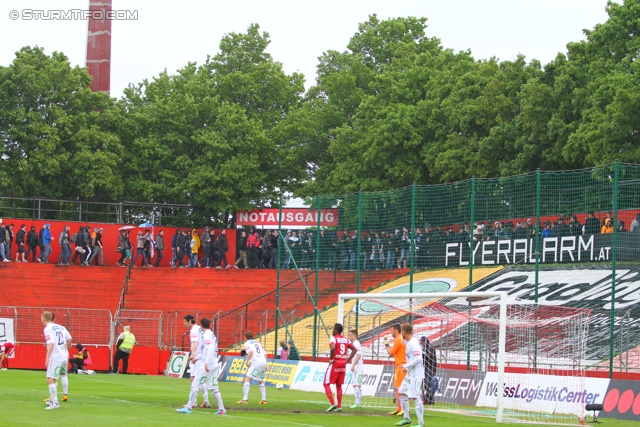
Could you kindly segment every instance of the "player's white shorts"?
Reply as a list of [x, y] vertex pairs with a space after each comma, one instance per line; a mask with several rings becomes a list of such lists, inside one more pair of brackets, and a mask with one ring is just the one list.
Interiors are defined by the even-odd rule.
[[58, 379], [62, 374], [66, 374], [68, 366], [68, 361], [66, 357], [62, 358], [52, 358], [49, 360], [49, 364], [47, 368], [46, 377], [49, 378]]
[[206, 383], [206, 373], [204, 367], [204, 362], [199, 360], [198, 359], [191, 369], [191, 375], [193, 378], [192, 384], [198, 386]]
[[206, 383], [209, 390], [217, 389], [218, 387], [219, 366], [217, 363], [212, 369], [210, 366], [210, 370], [209, 372], [205, 372]]
[[419, 399], [421, 396], [422, 382], [424, 381], [421, 379], [411, 378], [405, 377], [399, 389], [399, 394], [403, 394], [407, 395], [411, 399]]
[[267, 365], [266, 361], [259, 361], [261, 362], [256, 362], [249, 367], [246, 374], [247, 376], [260, 382], [264, 380], [266, 371]]
[[364, 367], [362, 366], [356, 366], [355, 371], [352, 372], [352, 385], [355, 386], [361, 386], [364, 380]]

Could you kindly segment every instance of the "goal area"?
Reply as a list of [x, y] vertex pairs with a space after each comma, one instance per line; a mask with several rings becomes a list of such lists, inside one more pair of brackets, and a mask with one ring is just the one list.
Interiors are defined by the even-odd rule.
[[[343, 324], [345, 331], [357, 329], [366, 366], [362, 389], [362, 406], [395, 409], [394, 378], [396, 374], [395, 359], [388, 354], [385, 337], [392, 348], [394, 324], [411, 323], [414, 335], [422, 344], [426, 376], [423, 386], [423, 399], [426, 403], [425, 411], [448, 411], [465, 415], [490, 417], [499, 422], [517, 422], [562, 425], [584, 425], [585, 404], [589, 403], [586, 388], [585, 363], [589, 310], [537, 304], [511, 297], [505, 292], [387, 293], [339, 294], [337, 322]], [[353, 398], [352, 379], [348, 373], [345, 388], [348, 401]]]

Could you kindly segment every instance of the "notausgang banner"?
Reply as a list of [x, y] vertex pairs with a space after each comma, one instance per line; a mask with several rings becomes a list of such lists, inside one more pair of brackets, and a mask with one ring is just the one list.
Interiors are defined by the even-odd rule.
[[[244, 226], [253, 225], [261, 227], [268, 227], [277, 228], [279, 224], [280, 211], [276, 208], [247, 211], [238, 211], [236, 214], [236, 224]], [[284, 208], [282, 211], [282, 226], [299, 228], [310, 227], [316, 227], [318, 224], [317, 210], [310, 210], [302, 208]], [[329, 227], [338, 226], [338, 209], [320, 209], [320, 225], [323, 227]]]
[[[266, 386], [274, 386], [279, 383], [283, 384], [284, 388], [290, 388], [296, 372], [296, 367], [299, 361], [285, 360], [276, 360], [267, 362], [268, 368], [264, 378]], [[222, 380], [226, 382], [240, 382], [244, 381], [248, 369], [245, 363], [245, 357], [230, 357], [226, 360], [226, 368]], [[257, 384], [257, 380], [251, 382]]]

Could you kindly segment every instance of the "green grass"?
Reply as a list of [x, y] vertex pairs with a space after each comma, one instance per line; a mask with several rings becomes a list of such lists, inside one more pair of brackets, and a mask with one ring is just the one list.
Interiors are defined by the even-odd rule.
[[[171, 379], [160, 376], [90, 375], [70, 375], [69, 402], [61, 402], [61, 410], [46, 411], [42, 400], [48, 396], [44, 371], [9, 370], [0, 372], [0, 412], [5, 420], [16, 426], [71, 425], [98, 426], [129, 426], [196, 425], [204, 423], [215, 425], [265, 427], [309, 426], [338, 427], [377, 426], [392, 427], [400, 418], [387, 415], [382, 409], [368, 409], [351, 410], [345, 407], [343, 414], [323, 412], [329, 406], [325, 394], [267, 388], [268, 406], [258, 405], [260, 395], [257, 387], [252, 387], [249, 398], [249, 404], [241, 407], [234, 403], [242, 398], [242, 385], [232, 383], [221, 383], [221, 391], [228, 412], [227, 416], [214, 416], [215, 409], [194, 409], [191, 415], [178, 414], [174, 410], [186, 403], [190, 384], [187, 379]], [[485, 427], [496, 423], [492, 419], [467, 417], [427, 410], [424, 423], [430, 427]], [[604, 420], [609, 427], [634, 427], [637, 423], [614, 420]], [[210, 397], [211, 402], [215, 405], [215, 399]], [[416, 422], [414, 413], [411, 419]], [[513, 424], [500, 424], [507, 427]]]

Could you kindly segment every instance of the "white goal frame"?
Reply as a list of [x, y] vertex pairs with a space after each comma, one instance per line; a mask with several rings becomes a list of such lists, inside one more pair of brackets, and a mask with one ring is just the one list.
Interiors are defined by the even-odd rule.
[[[468, 297], [485, 299], [499, 297], [499, 311], [500, 315], [499, 324], [499, 331], [497, 363], [497, 390], [504, 390], [505, 372], [506, 323], [507, 317], [507, 301], [508, 293], [504, 291], [492, 292], [451, 292], [429, 293], [349, 293], [338, 295], [338, 302], [337, 323], [342, 323], [344, 318], [344, 306], [345, 300], [361, 299], [402, 299], [421, 298], [463, 298]], [[502, 392], [497, 392], [496, 423], [503, 423], [504, 403], [504, 397]]]

